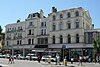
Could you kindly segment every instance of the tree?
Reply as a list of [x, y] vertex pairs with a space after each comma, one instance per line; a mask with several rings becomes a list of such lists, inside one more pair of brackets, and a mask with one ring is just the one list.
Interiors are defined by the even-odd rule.
[[93, 38], [93, 42], [94, 54], [100, 54], [100, 32], [97, 37], [97, 40], [94, 40]]
[[0, 25], [0, 33], [2, 33], [2, 29]]

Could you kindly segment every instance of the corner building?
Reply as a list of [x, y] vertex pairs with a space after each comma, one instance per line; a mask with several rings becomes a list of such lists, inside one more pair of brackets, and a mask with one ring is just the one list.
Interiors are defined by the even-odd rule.
[[[87, 55], [92, 54], [92, 48], [93, 50], [92, 41], [92, 37], [90, 38], [89, 39], [85, 33], [87, 33], [91, 32], [91, 34], [93, 34], [94, 31], [99, 32], [100, 30], [98, 29], [94, 29], [94, 25], [92, 24], [92, 20], [90, 16], [88, 11], [83, 9], [82, 7], [66, 9], [65, 10], [57, 11], [57, 8], [53, 7], [52, 8], [52, 12], [47, 15], [49, 16], [45, 17], [44, 14], [43, 9], [42, 11], [41, 9], [39, 14], [38, 12], [29, 14], [27, 18], [23, 21], [17, 20], [17, 23], [15, 23], [9, 24], [4, 27], [6, 27], [5, 40], [5, 48], [7, 49], [11, 49], [11, 53], [13, 54], [20, 53], [24, 56], [30, 52], [32, 50], [36, 50], [59, 51], [62, 59], [64, 57], [62, 56], [67, 56], [68, 60], [69, 60], [71, 56], [78, 57], [78, 55]], [[86, 39], [90, 42], [85, 42], [86, 40]], [[92, 36], [94, 35], [90, 35]]]

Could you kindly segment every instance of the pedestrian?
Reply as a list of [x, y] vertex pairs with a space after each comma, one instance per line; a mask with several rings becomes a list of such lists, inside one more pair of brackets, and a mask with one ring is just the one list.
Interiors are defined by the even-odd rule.
[[10, 63], [12, 63], [11, 57], [10, 55], [8, 63], [12, 64]]
[[57, 66], [57, 55], [56, 57], [56, 62], [55, 60]]
[[38, 56], [38, 61], [40, 64], [40, 56]]
[[51, 56], [49, 56], [48, 59], [48, 63], [51, 64]]
[[71, 64], [73, 64], [74, 60], [73, 56], [72, 58], [71, 56]]
[[32, 56], [30, 54], [30, 62], [32, 60]]
[[14, 63], [14, 57], [12, 55], [11, 59], [11, 63]]
[[78, 66], [81, 64], [82, 67], [82, 56], [80, 54], [79, 58], [79, 62]]
[[100, 54], [98, 57], [99, 62], [98, 60], [99, 65], [100, 63]]

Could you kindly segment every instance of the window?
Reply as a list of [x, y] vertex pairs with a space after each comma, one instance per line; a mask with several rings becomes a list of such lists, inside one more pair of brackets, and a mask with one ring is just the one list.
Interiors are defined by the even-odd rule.
[[52, 39], [52, 43], [55, 44], [55, 36], [53, 36]]
[[37, 42], [39, 43], [37, 44], [48, 44], [48, 38], [38, 38]]
[[20, 44], [21, 46], [22, 42], [20, 39]]
[[44, 22], [41, 22], [41, 27], [45, 26], [44, 25]]
[[79, 28], [79, 22], [76, 22], [76, 28]]
[[17, 45], [19, 45], [19, 39], [17, 42]]
[[56, 30], [56, 26], [55, 23], [53, 23], [52, 28], [53, 32], [54, 31]]
[[62, 16], [64, 15], [60, 14], [60, 19], [64, 17]]
[[46, 21], [45, 23], [45, 28], [46, 26]]
[[43, 35], [43, 29], [41, 29], [41, 35]]
[[68, 11], [67, 16], [68, 19], [69, 17], [70, 19], [71, 15]]
[[69, 44], [70, 42], [71, 44], [71, 37], [72, 36], [68, 35], [68, 40], [67, 38]]
[[9, 43], [7, 40], [7, 43], [6, 41], [8, 47]]
[[79, 43], [79, 34], [76, 34], [76, 43]]
[[30, 46], [31, 42], [31, 39], [28, 39], [28, 43]]
[[22, 26], [20, 28], [22, 31]]
[[64, 36], [60, 35], [60, 44], [64, 43], [63, 42], [63, 37]]
[[77, 10], [75, 13], [76, 18], [78, 15], [79, 17], [79, 12]]
[[68, 30], [69, 29], [71, 28], [71, 23], [67, 23]]
[[34, 29], [32, 29], [32, 35], [34, 35]]
[[32, 22], [29, 22], [29, 26], [32, 26], [33, 25]]
[[27, 35], [31, 35], [31, 30], [29, 30], [29, 34]]
[[44, 29], [44, 35], [46, 35], [46, 29]]
[[18, 30], [20, 30], [20, 26], [19, 25]]
[[61, 21], [59, 25], [59, 30], [62, 30], [63, 28], [63, 23]]
[[34, 44], [34, 39], [32, 39], [32, 44]]
[[53, 16], [53, 21], [57, 20], [56, 19], [56, 16], [54, 14]]
[[48, 44], [48, 38], [45, 38], [45, 44]]

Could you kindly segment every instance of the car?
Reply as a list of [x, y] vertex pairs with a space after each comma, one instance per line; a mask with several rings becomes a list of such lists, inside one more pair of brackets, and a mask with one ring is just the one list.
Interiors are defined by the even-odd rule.
[[6, 55], [4, 54], [3, 53], [2, 58], [6, 58]]
[[51, 60], [51, 62], [55, 62], [56, 60], [56, 58], [52, 56], [48, 55], [43, 55], [45, 56], [42, 56], [41, 60], [44, 61], [48, 61], [49, 57]]
[[10, 54], [5, 54], [5, 58], [10, 58]]
[[30, 53], [26, 55], [26, 59], [29, 60], [37, 60], [39, 58], [35, 55], [37, 54], [30, 54]]
[[1, 52], [0, 54], [0, 58], [3, 58], [3, 56]]
[[26, 57], [21, 55], [20, 53], [18, 56], [19, 61], [20, 60], [25, 60], [26, 58]]

